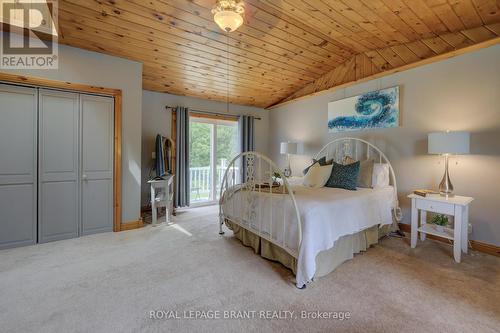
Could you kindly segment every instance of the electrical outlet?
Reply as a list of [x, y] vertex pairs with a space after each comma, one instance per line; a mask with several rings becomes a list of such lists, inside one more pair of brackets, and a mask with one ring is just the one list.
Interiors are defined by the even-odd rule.
[[152, 159], [156, 159], [156, 153], [154, 150], [151, 154]]
[[472, 232], [472, 225], [470, 222], [468, 225], [468, 234], [471, 234]]

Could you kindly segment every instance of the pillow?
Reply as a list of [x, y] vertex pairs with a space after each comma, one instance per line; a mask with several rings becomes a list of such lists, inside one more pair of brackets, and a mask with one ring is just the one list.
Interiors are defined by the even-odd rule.
[[303, 179], [303, 185], [308, 187], [317, 188], [323, 187], [329, 178], [331, 174], [332, 170], [332, 164], [328, 165], [322, 166], [318, 163], [311, 166], [306, 174]]
[[389, 175], [389, 165], [385, 163], [376, 163], [373, 165], [372, 186], [373, 188], [377, 188], [389, 186], [390, 182]]
[[333, 163], [333, 159], [328, 161], [327, 162], [326, 157], [321, 157], [321, 158], [317, 160], [313, 159], [313, 163], [309, 166], [303, 170], [303, 174], [306, 175], [310, 167], [311, 167], [317, 163], [319, 163], [320, 166], [330, 165]]
[[356, 162], [356, 160], [349, 156], [344, 156], [343, 161], [342, 160], [343, 165], [346, 165], [351, 164]]
[[359, 174], [360, 162], [358, 161], [348, 165], [344, 165], [333, 162], [332, 172], [328, 180], [325, 185], [327, 187], [341, 188], [351, 190], [356, 190], [356, 187]]
[[313, 159], [313, 163], [307, 167], [303, 170], [303, 175], [306, 175], [310, 168], [317, 164], [318, 162], [317, 160]]
[[360, 170], [358, 178], [357, 187], [364, 188], [371, 188], [372, 186], [373, 180], [374, 160], [365, 160], [360, 162]]
[[302, 185], [304, 177], [303, 177], [292, 176], [287, 178], [289, 184], [293, 186], [294, 185]]
[[[372, 186], [373, 170], [374, 164], [374, 160], [365, 160], [360, 162], [360, 169], [358, 178], [357, 183], [357, 187], [364, 188], [371, 188]], [[344, 165], [348, 165], [357, 162], [349, 156], [345, 156], [347, 157], [344, 157]]]

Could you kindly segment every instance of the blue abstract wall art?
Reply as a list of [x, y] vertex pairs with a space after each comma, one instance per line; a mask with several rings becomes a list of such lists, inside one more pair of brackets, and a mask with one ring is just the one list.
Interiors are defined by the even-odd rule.
[[328, 104], [328, 126], [329, 132], [353, 131], [377, 128], [390, 128], [399, 126], [399, 87], [398, 86], [366, 93], [356, 96], [332, 102]]

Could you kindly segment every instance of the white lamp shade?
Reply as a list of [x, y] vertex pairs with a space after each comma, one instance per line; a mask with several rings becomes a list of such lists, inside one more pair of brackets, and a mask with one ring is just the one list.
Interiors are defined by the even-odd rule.
[[470, 154], [470, 132], [435, 132], [428, 134], [428, 154]]
[[280, 147], [280, 153], [283, 154], [296, 154], [297, 152], [297, 143], [287, 142], [281, 142]]
[[214, 19], [218, 26], [223, 30], [228, 32], [232, 32], [238, 29], [243, 23], [243, 17], [239, 14], [233, 11], [229, 10], [226, 10], [215, 13]]

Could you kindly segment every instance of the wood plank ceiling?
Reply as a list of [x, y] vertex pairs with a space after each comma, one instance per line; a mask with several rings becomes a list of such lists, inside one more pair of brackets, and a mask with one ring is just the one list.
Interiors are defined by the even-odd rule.
[[500, 33], [500, 0], [245, 0], [246, 7], [245, 24], [227, 37], [214, 22], [210, 10], [216, 0], [59, 0], [60, 43], [143, 62], [143, 89], [224, 101], [229, 88], [229, 102], [265, 107], [373, 74], [499, 37]]

